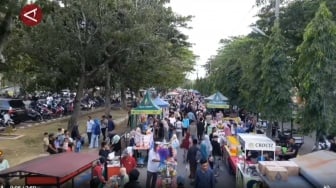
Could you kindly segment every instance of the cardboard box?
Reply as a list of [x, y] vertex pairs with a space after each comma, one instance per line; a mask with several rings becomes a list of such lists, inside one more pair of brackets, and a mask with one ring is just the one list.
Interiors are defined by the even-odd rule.
[[260, 161], [258, 162], [258, 166], [259, 172], [263, 175], [267, 174], [266, 173], [266, 166], [278, 166], [277, 162], [275, 161]]
[[288, 173], [288, 176], [298, 176], [299, 174], [299, 169], [300, 169], [298, 165], [295, 162], [291, 161], [277, 161], [279, 167], [283, 167], [287, 169]]
[[270, 166], [266, 166], [266, 174], [267, 178], [271, 181], [287, 181], [288, 179], [288, 172], [286, 168], [282, 167]]

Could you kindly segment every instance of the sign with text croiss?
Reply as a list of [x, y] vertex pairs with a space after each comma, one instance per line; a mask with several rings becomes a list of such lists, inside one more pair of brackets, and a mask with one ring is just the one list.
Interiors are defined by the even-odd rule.
[[252, 142], [248, 142], [250, 143], [246, 143], [245, 147], [247, 147], [244, 149], [249, 150], [253, 150], [268, 151], [274, 151], [276, 147], [275, 143], [268, 142], [264, 143]]

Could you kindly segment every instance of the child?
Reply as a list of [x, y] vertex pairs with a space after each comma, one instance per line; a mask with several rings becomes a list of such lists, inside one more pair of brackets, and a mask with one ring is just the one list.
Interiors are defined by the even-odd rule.
[[76, 139], [75, 153], [76, 152], [80, 152], [82, 147], [82, 140], [81, 136], [78, 136]]

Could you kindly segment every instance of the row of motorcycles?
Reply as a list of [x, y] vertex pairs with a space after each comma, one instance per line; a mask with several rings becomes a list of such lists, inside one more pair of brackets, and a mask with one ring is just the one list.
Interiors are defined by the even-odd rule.
[[62, 117], [62, 116], [70, 114], [73, 112], [73, 100], [69, 99], [70, 100], [58, 100], [60, 101], [54, 100], [48, 104], [44, 101], [32, 101], [27, 110], [27, 115], [29, 120], [30, 119], [36, 121], [40, 121], [50, 119]]
[[[47, 99], [40, 99], [31, 101], [31, 102], [27, 108], [26, 115], [26, 120], [40, 121], [52, 119], [61, 117], [66, 115], [70, 115], [74, 109], [74, 98], [55, 98], [51, 101], [47, 102]], [[86, 97], [81, 100], [80, 104], [81, 110], [89, 110], [93, 108], [99, 107], [104, 105], [105, 101], [102, 97], [96, 97], [92, 98], [90, 97]], [[0, 127], [14, 126], [14, 122], [11, 118], [11, 116], [7, 113], [4, 112], [0, 114]]]

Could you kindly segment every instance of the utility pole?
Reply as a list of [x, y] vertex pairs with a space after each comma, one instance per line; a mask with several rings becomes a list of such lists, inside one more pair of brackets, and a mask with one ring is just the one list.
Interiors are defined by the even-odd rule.
[[274, 21], [278, 22], [279, 20], [279, 14], [280, 0], [274, 0], [276, 1], [275, 4], [275, 14], [276, 20]]

